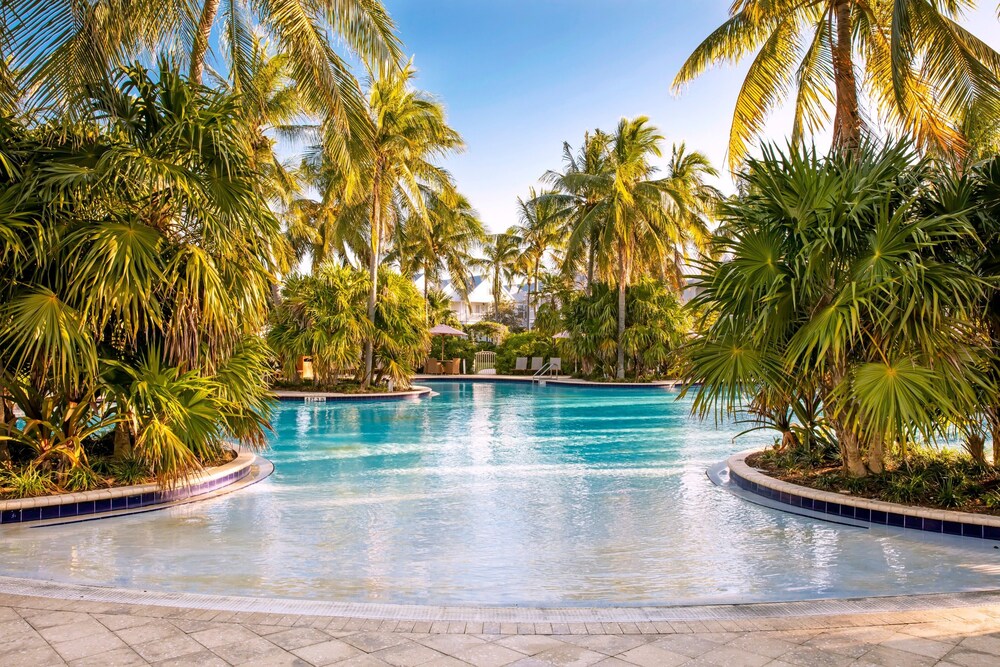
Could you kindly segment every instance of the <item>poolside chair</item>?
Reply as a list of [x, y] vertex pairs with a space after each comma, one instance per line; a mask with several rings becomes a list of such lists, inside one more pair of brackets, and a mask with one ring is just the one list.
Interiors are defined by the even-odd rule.
[[548, 371], [549, 375], [556, 376], [560, 374], [561, 370], [561, 358], [557, 357], [552, 357], [554, 358], [550, 358]]
[[441, 374], [443, 370], [441, 365], [439, 361], [433, 358], [429, 357], [425, 360], [424, 369], [424, 373], [430, 375]]
[[441, 373], [444, 374], [449, 374], [456, 375], [460, 373], [461, 367], [461, 358], [456, 358], [441, 363], [442, 368]]
[[526, 357], [517, 357], [516, 359], [514, 371], [514, 374], [525, 373], [527, 369], [527, 361], [528, 361]]
[[543, 357], [532, 357], [531, 362], [531, 366], [529, 370], [532, 375], [541, 369], [543, 365]]

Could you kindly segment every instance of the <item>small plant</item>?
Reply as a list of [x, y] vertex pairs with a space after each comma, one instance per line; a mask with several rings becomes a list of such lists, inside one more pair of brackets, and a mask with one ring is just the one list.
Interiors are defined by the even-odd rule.
[[24, 498], [45, 495], [57, 490], [56, 485], [52, 482], [47, 473], [34, 466], [30, 465], [17, 470], [10, 468], [1, 469], [0, 474], [0, 495], [12, 498]]
[[1000, 510], [1000, 491], [990, 491], [983, 496], [983, 502], [984, 506], [992, 510]]
[[108, 464], [108, 468], [111, 475], [119, 485], [133, 485], [142, 483], [148, 480], [152, 475], [147, 465], [135, 456], [122, 458], [118, 460], [113, 460]]
[[105, 486], [105, 480], [90, 467], [74, 467], [66, 476], [64, 484], [65, 489], [72, 492], [88, 491]]
[[962, 506], [967, 502], [967, 498], [964, 493], [965, 483], [961, 478], [949, 475], [942, 480], [939, 490], [936, 496], [936, 501], [940, 506], [952, 508]]

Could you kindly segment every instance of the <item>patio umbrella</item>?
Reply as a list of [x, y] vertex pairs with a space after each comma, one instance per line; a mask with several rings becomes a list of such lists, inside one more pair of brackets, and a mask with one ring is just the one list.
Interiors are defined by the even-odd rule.
[[462, 331], [444, 324], [438, 324], [429, 330], [430, 335], [438, 335], [442, 336], [442, 345], [441, 359], [444, 360], [444, 348], [445, 340], [443, 336], [452, 336], [467, 337], [466, 333]]

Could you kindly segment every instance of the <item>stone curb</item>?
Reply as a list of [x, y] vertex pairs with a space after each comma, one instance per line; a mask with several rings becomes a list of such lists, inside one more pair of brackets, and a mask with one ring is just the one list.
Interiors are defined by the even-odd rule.
[[[931, 532], [1000, 539], [1000, 516], [987, 515], [904, 505], [804, 487], [779, 480], [749, 466], [746, 462], [747, 457], [763, 450], [753, 449], [741, 452], [729, 458], [726, 463], [732, 477], [742, 479], [746, 484], [737, 483], [741, 488], [784, 504], [827, 513], [834, 513], [823, 509], [815, 509], [820, 505], [825, 508], [830, 505], [862, 510], [864, 512], [838, 513], [838, 515], [872, 523], [884, 523], [867, 518], [875, 513], [920, 519], [920, 525], [905, 525], [901, 527], [915, 528]], [[959, 526], [978, 527], [978, 531], [950, 531], [944, 528], [946, 523]], [[925, 519], [930, 527], [924, 527]], [[772, 493], [761, 492], [762, 488]], [[803, 499], [811, 502], [804, 505]]]

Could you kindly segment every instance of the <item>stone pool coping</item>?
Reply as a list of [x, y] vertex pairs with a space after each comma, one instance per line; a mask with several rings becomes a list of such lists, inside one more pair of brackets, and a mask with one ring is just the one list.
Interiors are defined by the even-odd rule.
[[202, 594], [122, 588], [98, 585], [76, 584], [0, 575], [0, 595], [12, 595], [96, 603], [124, 604], [258, 614], [295, 615], [305, 617], [335, 617], [374, 621], [410, 621], [480, 623], [500, 622], [523, 623], [636, 623], [758, 620], [759, 619], [800, 619], [806, 617], [827, 617], [863, 614], [911, 613], [937, 609], [955, 609], [975, 606], [1000, 605], [1000, 591], [991, 589], [965, 592], [886, 596], [720, 604], [680, 604], [672, 605], [548, 607], [516, 606], [431, 605], [333, 601]]
[[281, 401], [296, 401], [311, 402], [366, 400], [378, 400], [411, 399], [426, 396], [432, 392], [432, 388], [415, 385], [409, 390], [394, 392], [383, 392], [360, 394], [355, 394], [336, 392], [324, 392], [281, 390], [273, 390], [272, 393]]
[[99, 518], [107, 514], [168, 504], [211, 493], [241, 481], [250, 475], [258, 457], [250, 451], [237, 452], [236, 458], [226, 464], [197, 472], [181, 484], [174, 487], [166, 487], [156, 483], [118, 487], [80, 492], [0, 501], [0, 525], [19, 524], [57, 519], [78, 518]]
[[904, 505], [804, 487], [774, 478], [748, 465], [745, 458], [764, 450], [750, 449], [733, 455], [726, 462], [731, 482], [745, 491], [782, 504], [832, 516], [847, 518], [865, 523], [918, 530], [926, 532], [991, 540], [1000, 540], [1000, 516], [985, 515]]

